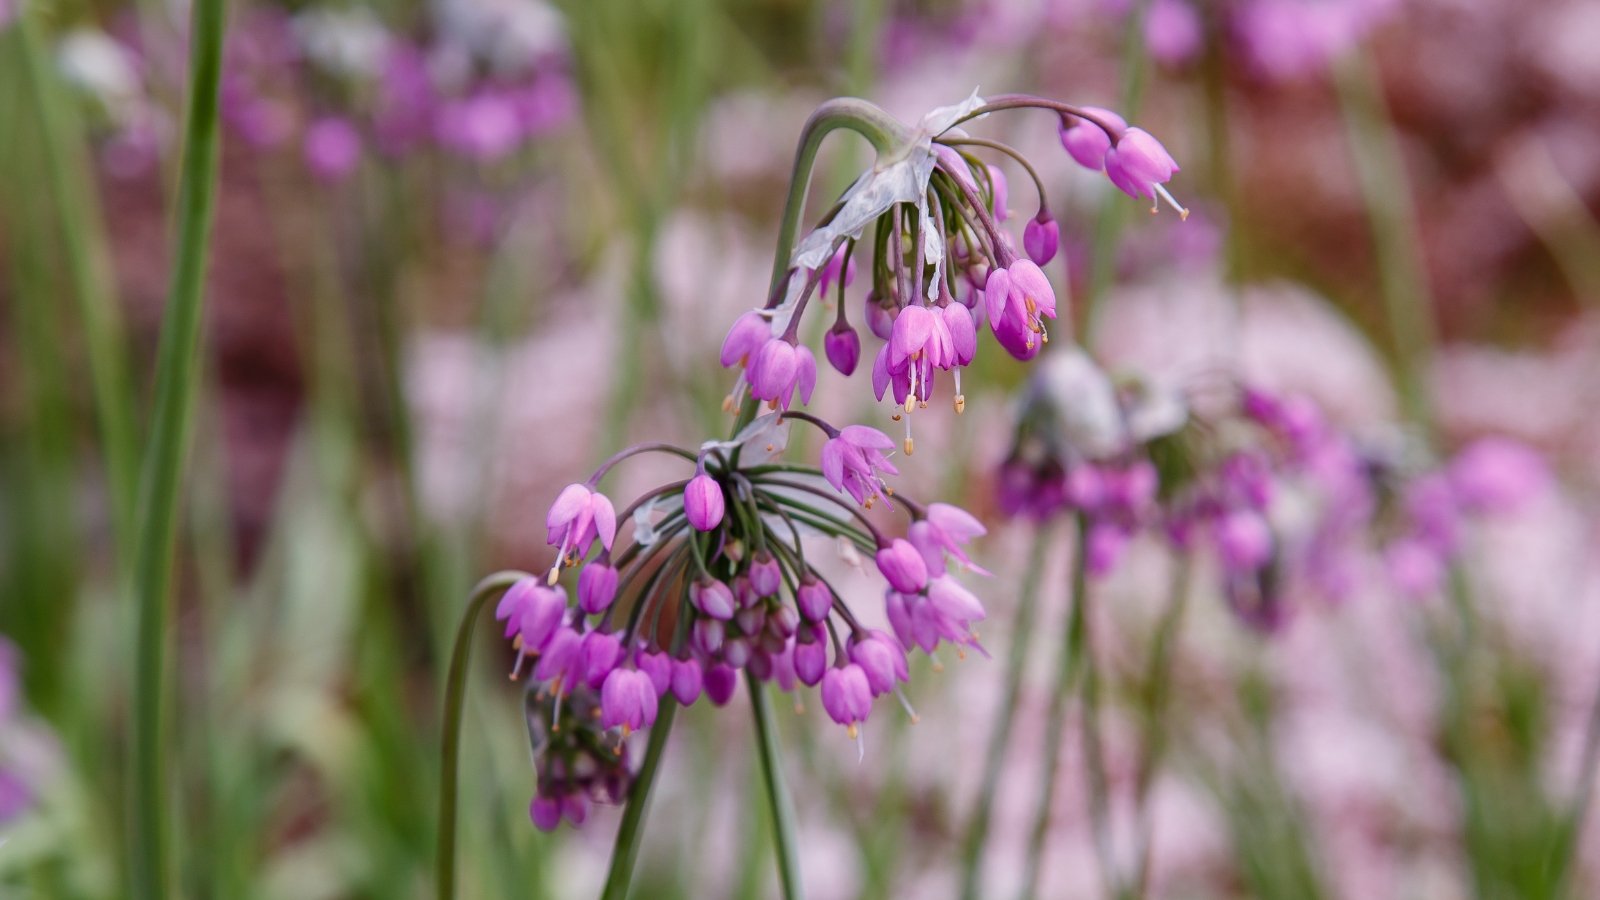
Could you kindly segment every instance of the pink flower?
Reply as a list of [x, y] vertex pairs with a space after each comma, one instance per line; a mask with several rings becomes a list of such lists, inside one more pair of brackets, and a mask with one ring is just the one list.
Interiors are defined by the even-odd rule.
[[853, 374], [859, 362], [861, 347], [860, 339], [855, 329], [841, 319], [824, 336], [825, 355], [831, 365], [841, 374], [847, 376]]
[[1048, 335], [1043, 324], [1043, 318], [1055, 319], [1057, 312], [1056, 298], [1048, 280], [1039, 266], [1030, 260], [1014, 260], [1009, 267], [998, 267], [991, 271], [985, 285], [984, 295], [989, 321], [999, 340], [1003, 330], [1014, 330], [1019, 323], [1026, 327], [1025, 349], [1033, 349], [1035, 335], [1047, 341]]
[[1187, 217], [1187, 211], [1162, 187], [1180, 168], [1158, 140], [1139, 128], [1129, 128], [1105, 155], [1105, 172], [1115, 186], [1134, 198], [1165, 199], [1182, 217]]
[[616, 568], [602, 561], [606, 557], [602, 557], [586, 565], [580, 574], [578, 587], [579, 607], [587, 614], [598, 614], [609, 608], [614, 601], [617, 590], [619, 577]]
[[683, 498], [685, 514], [690, 525], [700, 532], [708, 532], [716, 529], [721, 522], [725, 512], [725, 502], [722, 487], [716, 480], [702, 471], [691, 479], [685, 487]]
[[720, 361], [724, 367], [731, 367], [735, 365], [747, 366], [755, 353], [772, 337], [772, 324], [759, 311], [751, 310], [738, 317], [730, 328], [721, 348]]
[[[1075, 117], [1062, 116], [1059, 126], [1059, 135], [1063, 148], [1082, 166], [1093, 171], [1102, 171], [1105, 166], [1105, 157], [1111, 146], [1111, 137], [1098, 124]], [[1127, 127], [1125, 120], [1115, 113], [1098, 107], [1085, 107], [1084, 111], [1092, 114], [1111, 128], [1119, 136]]]
[[617, 667], [607, 676], [601, 689], [601, 726], [606, 729], [620, 727], [626, 732], [650, 727], [655, 721], [659, 699], [650, 676], [637, 670]]
[[852, 638], [849, 649], [850, 660], [862, 669], [873, 695], [882, 695], [893, 690], [897, 682], [909, 682], [909, 669], [904, 649], [898, 641], [883, 632], [874, 630], [866, 633], [860, 640]]
[[852, 663], [829, 669], [822, 679], [820, 692], [824, 708], [835, 723], [846, 726], [851, 736], [856, 737], [858, 723], [864, 722], [870, 714], [872, 699], [871, 689], [866, 674], [859, 665]]
[[559, 574], [560, 566], [569, 559], [574, 562], [587, 556], [597, 538], [606, 550], [610, 550], [616, 533], [616, 520], [614, 507], [608, 499], [586, 484], [571, 484], [562, 490], [547, 514], [547, 543], [558, 548], [558, 557], [550, 572], [549, 581], [553, 584]]
[[697, 582], [690, 587], [689, 594], [691, 602], [702, 614], [713, 619], [725, 621], [732, 618], [735, 610], [733, 594], [726, 584], [720, 581], [707, 579]]
[[894, 449], [894, 441], [878, 430], [862, 425], [850, 425], [824, 444], [821, 455], [821, 466], [824, 476], [831, 486], [847, 493], [858, 503], [869, 506], [871, 499], [884, 497], [881, 474], [898, 475], [898, 470], [889, 462], [885, 452]]
[[922, 591], [928, 582], [928, 571], [923, 557], [911, 543], [901, 538], [896, 538], [878, 550], [875, 559], [880, 572], [893, 589], [902, 593], [917, 593]]

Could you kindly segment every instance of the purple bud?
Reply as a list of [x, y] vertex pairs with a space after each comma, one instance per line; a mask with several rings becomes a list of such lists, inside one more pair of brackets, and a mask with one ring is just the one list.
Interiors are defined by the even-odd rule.
[[725, 628], [721, 621], [714, 619], [702, 618], [695, 621], [691, 633], [691, 638], [694, 648], [703, 654], [710, 656], [719, 653], [725, 640]]
[[546, 832], [553, 831], [559, 825], [561, 818], [561, 804], [558, 799], [542, 796], [535, 796], [530, 804], [529, 811], [529, 818], [539, 830]]
[[703, 686], [706, 695], [715, 706], [724, 706], [731, 698], [737, 685], [737, 671], [728, 665], [717, 663], [705, 670], [703, 678]]
[[748, 662], [753, 651], [749, 641], [741, 637], [735, 637], [727, 640], [724, 644], [722, 650], [723, 659], [726, 664], [735, 668], [743, 668]]
[[891, 338], [894, 319], [896, 314], [889, 308], [884, 306], [875, 295], [868, 293], [864, 307], [867, 325], [872, 334], [885, 342]]
[[651, 652], [642, 648], [635, 653], [635, 663], [639, 671], [643, 672], [650, 680], [657, 695], [665, 695], [670, 687], [672, 672], [672, 660], [662, 651]]
[[793, 666], [798, 679], [808, 686], [814, 686], [822, 679], [827, 667], [827, 652], [825, 643], [819, 639], [808, 642], [796, 642], [793, 653]]
[[831, 590], [820, 581], [808, 575], [796, 591], [795, 598], [800, 614], [809, 621], [820, 622], [826, 619], [832, 607], [833, 598]]
[[758, 650], [752, 654], [744, 667], [749, 674], [761, 682], [769, 681], [773, 674], [773, 658], [768, 652]]
[[1049, 263], [1056, 255], [1059, 245], [1059, 225], [1050, 215], [1047, 210], [1041, 209], [1040, 213], [1025, 226], [1023, 243], [1029, 258], [1036, 264], [1042, 267]]
[[691, 601], [702, 614], [716, 620], [726, 620], [732, 618], [735, 608], [733, 595], [728, 586], [719, 581], [708, 579], [699, 581], [691, 585], [689, 592]]
[[590, 806], [588, 798], [582, 794], [572, 793], [562, 798], [561, 804], [563, 816], [575, 827], [580, 826], [586, 821]]
[[760, 551], [752, 561], [749, 572], [750, 584], [758, 597], [766, 597], [776, 595], [781, 587], [781, 571], [775, 559], [765, 551]]
[[586, 565], [580, 574], [578, 588], [579, 606], [585, 614], [598, 614], [609, 608], [614, 601], [618, 585], [618, 572], [614, 567], [598, 559]]
[[860, 666], [853, 663], [829, 669], [822, 680], [820, 693], [825, 710], [836, 723], [849, 727], [854, 736], [856, 723], [865, 721], [870, 712], [872, 696], [867, 676]]
[[1252, 572], [1259, 569], [1269, 561], [1273, 547], [1272, 535], [1266, 520], [1253, 510], [1239, 509], [1224, 515], [1215, 526], [1214, 536], [1222, 564], [1229, 572]]
[[722, 521], [725, 510], [724, 496], [720, 484], [710, 476], [702, 472], [692, 478], [684, 488], [684, 508], [688, 523], [698, 531], [707, 532], [714, 530]]
[[694, 659], [672, 660], [670, 690], [679, 703], [684, 706], [690, 706], [697, 700], [702, 690], [703, 676], [700, 664]]
[[766, 612], [763, 606], [757, 605], [737, 611], [734, 618], [741, 633], [746, 636], [753, 636], [758, 634], [764, 626], [766, 621]]
[[880, 572], [894, 590], [903, 593], [918, 593], [926, 586], [928, 575], [926, 564], [922, 556], [909, 541], [897, 537], [890, 544], [879, 549], [876, 555], [876, 562]]
[[861, 348], [860, 338], [855, 329], [844, 321], [838, 321], [824, 336], [825, 355], [831, 365], [841, 374], [847, 376], [852, 375], [859, 363]]
[[767, 620], [767, 631], [786, 640], [795, 634], [800, 622], [800, 616], [794, 607], [786, 605], [778, 605], [769, 614]]
[[324, 118], [311, 125], [305, 136], [304, 151], [307, 166], [318, 180], [328, 183], [339, 182], [352, 173], [360, 162], [362, 151], [362, 145], [360, 135], [351, 123], [341, 118]]
[[612, 634], [595, 631], [585, 635], [579, 648], [578, 667], [586, 684], [593, 688], [600, 688], [619, 663], [623, 655], [623, 649], [619, 640]]
[[885, 694], [893, 690], [897, 681], [909, 681], [908, 663], [901, 645], [888, 635], [875, 631], [860, 640], [852, 640], [849, 651], [851, 661], [862, 669], [874, 696]]

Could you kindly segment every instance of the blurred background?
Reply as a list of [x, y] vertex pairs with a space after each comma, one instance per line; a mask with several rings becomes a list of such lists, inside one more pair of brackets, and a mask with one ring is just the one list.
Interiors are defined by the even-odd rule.
[[[1490, 434], [1536, 447], [1553, 477], [1471, 535], [1461, 577], [1473, 584], [1480, 627], [1469, 677], [1436, 664], [1426, 623], [1448, 605], [1360, 586], [1338, 603], [1309, 603], [1272, 635], [1242, 627], [1201, 576], [1175, 642], [1169, 750], [1151, 791], [1151, 897], [1529, 897], [1600, 891], [1600, 834], [1588, 831], [1567, 870], [1547, 850], [1593, 786], [1588, 736], [1600, 673], [1600, 424], [1600, 52], [1600, 4], [1566, 0], [1037, 0], [905, 3], [888, 0], [385, 0], [373, 3], [230, 3], [221, 98], [223, 150], [205, 313], [203, 373], [175, 570], [170, 762], [181, 891], [194, 897], [415, 897], [431, 890], [440, 688], [456, 618], [475, 579], [497, 568], [547, 569], [542, 516], [555, 494], [625, 442], [720, 436], [730, 375], [710, 363], [732, 317], [762, 301], [796, 139], [810, 109], [831, 95], [862, 95], [907, 120], [970, 94], [1020, 91], [1114, 109], [1158, 136], [1183, 167], [1169, 186], [1195, 214], [1157, 217], [1070, 162], [1049, 116], [1008, 116], [969, 127], [1026, 151], [1045, 177], [1064, 246], [1049, 275], [1096, 315], [1082, 338], [1107, 365], [1175, 379], [1203, 362], [1314, 400], [1351, 434], [1428, 446], [1440, 457]], [[119, 587], [119, 550], [140, 527], [131, 503], [168, 280], [186, 68], [186, 8], [175, 1], [0, 0], [0, 636], [0, 894], [91, 898], [121, 893], [133, 615]], [[988, 521], [985, 643], [997, 657], [921, 665], [911, 687], [921, 722], [880, 710], [865, 755], [815, 711], [780, 718], [806, 880], [814, 897], [953, 896], [1024, 575], [1038, 571], [1039, 620], [999, 783], [979, 896], [1013, 896], [1038, 799], [1071, 540], [1058, 528], [1037, 568], [1027, 552], [1042, 525], [1003, 519], [994, 488], [1027, 367], [988, 351], [969, 376], [965, 419], [930, 411], [903, 478]], [[484, 628], [467, 706], [461, 825], [465, 897], [592, 897], [602, 881], [618, 811], [601, 809], [581, 831], [536, 832], [526, 817], [535, 779], [508, 649]], [[637, 897], [766, 897], [778, 891], [743, 697], [724, 709], [692, 708], [672, 736], [635, 883]], [[1095, 589], [1108, 772], [1114, 788], [1137, 780], [1142, 671], [1170, 576], [1162, 548], [1146, 540]], [[1059, 751], [1040, 895], [1102, 897], [1077, 742]], [[838, 137], [823, 150], [811, 209], [821, 209], [871, 161], [867, 146]], [[817, 406], [855, 421], [876, 421], [862, 382], [824, 373]], [[661, 475], [641, 462], [610, 493], [626, 499]], [[1115, 789], [1111, 831], [1127, 838], [1138, 818]]]

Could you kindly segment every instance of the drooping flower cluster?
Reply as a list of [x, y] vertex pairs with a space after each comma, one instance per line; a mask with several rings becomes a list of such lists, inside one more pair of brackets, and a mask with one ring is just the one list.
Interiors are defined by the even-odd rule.
[[[709, 443], [696, 452], [657, 443], [628, 449], [606, 462], [587, 483], [570, 485], [558, 495], [547, 516], [548, 542], [558, 555], [547, 576], [520, 579], [501, 597], [495, 613], [517, 653], [512, 675], [528, 681], [528, 712], [540, 773], [530, 815], [540, 828], [551, 829], [563, 818], [581, 825], [591, 801], [614, 802], [626, 796], [630, 779], [624, 738], [653, 724], [663, 700], [691, 706], [703, 696], [718, 707], [730, 700], [740, 673], [790, 692], [815, 686], [827, 716], [857, 736], [877, 697], [894, 693], [910, 678], [906, 653], [915, 648], [931, 654], [942, 644], [977, 647], [972, 625], [984, 617], [983, 606], [952, 570], [974, 567], [963, 546], [985, 530], [972, 516], [948, 504], [920, 505], [892, 491], [879, 477], [896, 471], [883, 454], [894, 446], [888, 437], [862, 425], [838, 429], [806, 413], [785, 413], [760, 418], [731, 442]], [[870, 553], [887, 585], [884, 603], [893, 634], [864, 627], [806, 554], [837, 548], [854, 558]], [[627, 457], [649, 451], [677, 454], [693, 464], [692, 476], [648, 491], [618, 517], [611, 501], [595, 487], [611, 467]], [[820, 468], [767, 464], [768, 449], [783, 445], [791, 420], [801, 420], [827, 434]], [[853, 505], [891, 496], [911, 520], [905, 537], [888, 537]], [[577, 568], [574, 599], [561, 576]], [[808, 535], [832, 538], [832, 542], [803, 540]]]
[[[368, 157], [391, 162], [430, 149], [477, 167], [503, 162], [573, 120], [577, 107], [559, 15], [540, 2], [480, 10], [456, 3], [442, 8], [426, 43], [391, 30], [365, 9], [308, 8], [291, 17], [272, 9], [245, 10], [229, 29], [219, 101], [222, 121], [232, 134], [257, 152], [292, 150], [313, 178], [328, 185], [348, 179]], [[119, 72], [118, 76], [74, 79], [95, 98], [110, 135], [104, 147], [105, 162], [115, 175], [132, 175], [151, 170], [174, 129], [157, 98], [181, 83], [183, 73], [170, 64], [183, 56], [147, 42], [161, 31], [129, 27], [107, 36], [83, 31], [63, 52], [100, 61], [86, 72]]]
[[[950, 372], [956, 411], [963, 410], [960, 370], [974, 360], [981, 323], [1019, 360], [1038, 355], [1058, 308], [1043, 268], [1058, 251], [1059, 233], [1035, 175], [1041, 209], [1023, 229], [1024, 258], [1000, 225], [1010, 217], [1006, 177], [970, 153], [981, 146], [1011, 156], [1033, 175], [1033, 167], [1005, 145], [967, 137], [956, 125], [989, 112], [1026, 106], [1086, 119], [1106, 136], [1099, 164], [1134, 196], [1152, 196], [1177, 168], [1151, 137], [1110, 118], [1032, 97], [1005, 97], [987, 103], [975, 95], [961, 105], [934, 111], [913, 130], [860, 101], [843, 101], [860, 128], [893, 145], [799, 244], [767, 304], [738, 317], [725, 337], [719, 361], [741, 371], [724, 407], [747, 425], [731, 440], [689, 449], [649, 443], [622, 451], [558, 495], [545, 521], [557, 559], [545, 578], [522, 578], [501, 597], [496, 614], [517, 653], [512, 677], [528, 677], [534, 742], [542, 773], [530, 815], [541, 829], [585, 819], [590, 800], [617, 800], [629, 787], [624, 739], [655, 724], [662, 703], [728, 702], [739, 674], [787, 692], [816, 687], [825, 713], [858, 739], [876, 698], [892, 693], [911, 711], [900, 686], [909, 680], [908, 652], [934, 653], [943, 644], [983, 651], [973, 627], [986, 615], [981, 601], [956, 575], [962, 568], [983, 575], [964, 548], [985, 529], [973, 516], [947, 503], [921, 504], [891, 489], [893, 439], [860, 423], [839, 428], [806, 412], [818, 378], [815, 352], [798, 340], [800, 322], [813, 297], [837, 289], [838, 307], [822, 346], [827, 362], [848, 377], [859, 365], [862, 342], [847, 318], [844, 291], [855, 280], [857, 247], [871, 228], [871, 284], [864, 310], [871, 331], [884, 341], [873, 362], [872, 385], [880, 400], [889, 392], [906, 424], [904, 451], [913, 451], [909, 414], [930, 402], [938, 372]], [[867, 628], [807, 555], [820, 549], [806, 534], [823, 536], [850, 562], [869, 554], [886, 585], [883, 600], [889, 632]], [[620, 514], [597, 487], [612, 466], [644, 451], [675, 454], [694, 467], [687, 478], [649, 490]], [[820, 430], [826, 438], [817, 467], [774, 462], [794, 421]], [[886, 534], [863, 513], [878, 503], [899, 508], [909, 520], [903, 537]], [[1136, 474], [1129, 478], [1128, 510], [1144, 507]], [[577, 568], [575, 602], [561, 576]]]
[[[748, 395], [778, 410], [808, 404], [816, 381], [814, 352], [799, 342], [800, 324], [813, 299], [837, 289], [833, 321], [824, 336], [824, 356], [839, 373], [850, 376], [861, 362], [861, 338], [851, 324], [844, 292], [855, 281], [857, 258], [870, 249], [872, 256], [862, 314], [871, 333], [883, 341], [870, 366], [875, 397], [893, 397], [895, 421], [905, 420], [904, 451], [914, 452], [910, 415], [929, 403], [946, 372], [955, 411], [963, 411], [962, 370], [973, 362], [985, 322], [1005, 351], [1022, 360], [1032, 359], [1049, 339], [1051, 323], [1061, 311], [1056, 293], [1043, 269], [1058, 253], [1060, 234], [1033, 165], [1012, 147], [967, 135], [958, 125], [991, 112], [1017, 108], [1041, 108], [1061, 118], [1063, 144], [1078, 162], [1105, 173], [1116, 186], [1135, 197], [1162, 198], [1186, 214], [1163, 186], [1179, 168], [1158, 141], [1110, 112], [1071, 107], [1038, 98], [1010, 95], [986, 101], [975, 96], [963, 104], [931, 112], [908, 138], [906, 156], [863, 175], [796, 250], [788, 276], [765, 306], [742, 315], [728, 332], [721, 353], [722, 365], [741, 369], [725, 405], [731, 411]], [[1016, 161], [1031, 176], [1040, 206], [1022, 229], [1021, 248], [1003, 225], [1012, 217], [1008, 181], [1001, 169], [975, 155], [984, 149]]]
[[1443, 466], [1431, 468], [1398, 457], [1392, 448], [1365, 445], [1331, 423], [1311, 399], [1233, 385], [1180, 398], [1134, 380], [1117, 384], [1080, 351], [1052, 352], [1024, 394], [1012, 449], [996, 476], [1000, 506], [1010, 514], [1039, 519], [1069, 511], [1080, 515], [1086, 529], [1087, 571], [1102, 576], [1113, 570], [1127, 541], [1144, 529], [1183, 551], [1202, 550], [1216, 560], [1223, 593], [1243, 622], [1268, 632], [1286, 622], [1288, 596], [1341, 600], [1359, 585], [1383, 578], [1402, 595], [1425, 596], [1440, 591], [1445, 573], [1460, 551], [1459, 531], [1464, 518], [1511, 512], [1549, 480], [1539, 455], [1508, 439], [1483, 439]]

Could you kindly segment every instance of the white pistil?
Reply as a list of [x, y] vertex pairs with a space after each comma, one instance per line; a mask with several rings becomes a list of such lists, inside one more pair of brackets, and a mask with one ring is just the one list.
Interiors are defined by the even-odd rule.
[[920, 718], [899, 686], [894, 687], [894, 693], [914, 725], [920, 721]]

